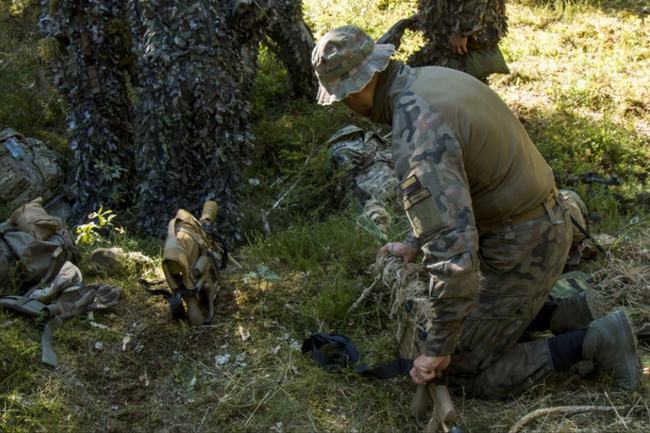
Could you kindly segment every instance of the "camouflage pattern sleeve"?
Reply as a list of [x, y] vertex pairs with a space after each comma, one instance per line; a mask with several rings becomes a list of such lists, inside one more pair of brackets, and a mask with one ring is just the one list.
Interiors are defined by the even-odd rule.
[[462, 36], [470, 36], [483, 30], [486, 11], [488, 7], [488, 0], [452, 0], [450, 4], [452, 31]]
[[429, 356], [441, 356], [451, 354], [455, 349], [459, 340], [463, 321], [473, 306], [478, 288], [478, 233], [476, 228], [468, 182], [463, 163], [462, 148], [449, 126], [438, 112], [423, 99], [410, 90], [400, 96], [393, 114], [393, 153], [396, 174], [401, 181], [402, 202], [414, 234], [421, 246], [424, 256], [424, 263], [430, 274], [428, 293], [425, 299], [419, 299], [412, 313], [417, 321], [419, 338], [425, 342], [425, 353]]

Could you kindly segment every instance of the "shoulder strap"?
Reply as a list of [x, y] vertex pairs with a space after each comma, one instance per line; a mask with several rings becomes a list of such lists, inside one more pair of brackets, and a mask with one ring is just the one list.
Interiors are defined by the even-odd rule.
[[[0, 296], [0, 306], [6, 308], [34, 317], [45, 316], [50, 316], [50, 311], [49, 306], [26, 296]], [[62, 323], [62, 319], [58, 316], [52, 316], [46, 324], [43, 332], [41, 336], [42, 362], [53, 367], [57, 367], [57, 357], [53, 349], [53, 333]]]
[[0, 307], [7, 308], [31, 316], [36, 317], [49, 314], [48, 306], [34, 299], [24, 296], [19, 296], [9, 295], [7, 296], [0, 296]]

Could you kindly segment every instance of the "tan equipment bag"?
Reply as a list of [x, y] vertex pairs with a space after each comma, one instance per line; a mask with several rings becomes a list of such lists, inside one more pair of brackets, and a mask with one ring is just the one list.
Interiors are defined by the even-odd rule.
[[8, 220], [0, 225], [0, 294], [21, 294], [33, 288], [45, 285], [55, 278], [66, 261], [70, 260], [76, 252], [74, 240], [71, 233], [64, 225], [60, 219], [49, 215], [42, 207], [42, 200], [38, 198], [20, 207], [13, 212]]
[[165, 244], [162, 265], [166, 281], [172, 292], [168, 298], [172, 315], [176, 319], [184, 316], [186, 305], [188, 318], [193, 325], [199, 325], [211, 322], [214, 316], [214, 304], [219, 286], [219, 272], [225, 265], [226, 255], [225, 248], [215, 239], [213, 227], [218, 208], [217, 203], [213, 201], [207, 201], [204, 205], [201, 217], [198, 221], [193, 215], [183, 209], [178, 210], [175, 218], [170, 221]]

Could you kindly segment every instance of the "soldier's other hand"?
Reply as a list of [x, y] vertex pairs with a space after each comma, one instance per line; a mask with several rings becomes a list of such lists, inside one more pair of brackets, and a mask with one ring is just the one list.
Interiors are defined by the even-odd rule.
[[467, 40], [468, 40], [467, 36], [461, 36], [456, 33], [452, 33], [449, 39], [449, 41], [452, 51], [460, 55], [464, 55], [468, 53], [467, 44]]
[[450, 355], [442, 356], [430, 357], [423, 354], [414, 360], [413, 366], [409, 373], [414, 383], [422, 385], [429, 383], [438, 375], [450, 365]]
[[379, 255], [387, 255], [402, 258], [405, 263], [410, 263], [415, 261], [419, 253], [419, 250], [401, 242], [390, 242], [383, 246], [379, 251]]

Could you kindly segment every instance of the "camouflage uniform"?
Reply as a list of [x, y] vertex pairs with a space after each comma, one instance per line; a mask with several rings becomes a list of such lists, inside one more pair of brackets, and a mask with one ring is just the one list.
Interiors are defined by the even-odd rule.
[[330, 158], [335, 168], [345, 172], [343, 184], [339, 187], [363, 208], [360, 218], [371, 223], [371, 228], [376, 227], [384, 239], [391, 223], [391, 217], [386, 208], [390, 201], [395, 198], [398, 181], [392, 169], [392, 155], [385, 150], [385, 143], [375, 132], [365, 132], [360, 128], [353, 125], [348, 125], [333, 135], [328, 142], [330, 146]]
[[419, 25], [428, 43], [411, 57], [407, 62], [412, 66], [437, 65], [463, 70], [465, 66], [465, 56], [452, 52], [449, 43], [449, 38], [452, 33], [468, 37], [467, 47], [469, 51], [496, 47], [501, 39], [507, 34], [507, 21], [504, 0], [420, 0], [418, 9], [420, 13], [420, 21]]
[[132, 112], [127, 90], [129, 69], [132, 64], [131, 43], [128, 27], [124, 19], [125, 5], [124, 0], [92, 0], [78, 1], [64, 0], [58, 1], [42, 0], [43, 13], [41, 27], [57, 54], [50, 63], [50, 68], [55, 84], [69, 106], [68, 125], [71, 135], [70, 146], [74, 152], [77, 161], [74, 176], [69, 182], [77, 198], [76, 211], [78, 217], [101, 206], [116, 208], [127, 205], [131, 202], [135, 174], [132, 120]]
[[316, 92], [317, 81], [310, 64], [310, 57], [314, 44], [313, 36], [303, 19], [302, 0], [233, 0], [231, 9], [230, 22], [235, 26], [242, 29], [263, 29], [266, 41], [274, 53], [285, 65], [288, 71], [294, 95], [312, 98]]
[[312, 100], [316, 93], [317, 81], [310, 63], [311, 52], [314, 46], [313, 36], [303, 19], [302, 4], [301, 0], [276, 0], [272, 2], [274, 14], [269, 24], [267, 33], [270, 45], [274, 52], [284, 63], [288, 71], [294, 95], [306, 97]]
[[[389, 44], [377, 44], [358, 27], [346, 26], [329, 31], [316, 45], [311, 59], [319, 81], [317, 100], [322, 106], [359, 94], [347, 100], [350, 108], [376, 121], [392, 125], [392, 151], [404, 208], [413, 229], [413, 238], [424, 254], [422, 269], [428, 273], [428, 285], [417, 280], [394, 293], [391, 313], [400, 315], [402, 355], [452, 358], [448, 370], [451, 382], [465, 386], [471, 395], [495, 399], [523, 389], [531, 383], [573, 365], [581, 359], [592, 361], [612, 375], [616, 385], [624, 389], [639, 389], [640, 363], [636, 350], [633, 330], [623, 309], [588, 323], [587, 329], [580, 329], [550, 339], [518, 342], [538, 314], [563, 268], [572, 237], [568, 209], [555, 188], [553, 173], [522, 125], [496, 93], [472, 76], [442, 67], [411, 68], [389, 59], [395, 47]], [[400, 281], [409, 274], [396, 270], [393, 287], [401, 287]], [[549, 326], [556, 320], [562, 305], [556, 304]], [[435, 365], [436, 360], [424, 360], [422, 365]], [[411, 407], [420, 414], [419, 403]]]
[[[530, 383], [553, 373], [545, 340], [522, 343], [518, 341], [543, 304], [563, 267], [571, 240], [571, 231], [568, 214], [554, 191], [552, 173], [513, 115], [490, 89], [466, 76], [436, 67], [414, 69], [404, 66], [385, 96], [392, 103], [393, 155], [405, 207], [416, 239], [424, 254], [424, 264], [431, 277], [422, 292], [404, 296], [402, 318], [415, 325], [415, 332], [405, 334], [414, 344], [402, 355], [412, 357], [422, 352], [430, 356], [452, 355], [449, 382], [465, 385], [472, 395], [493, 398], [521, 390]], [[498, 128], [493, 131], [502, 141], [493, 140], [487, 118], [470, 110], [488, 112]], [[475, 110], [476, 103], [479, 98], [483, 110]], [[432, 82], [438, 83], [437, 90], [426, 84]]]

